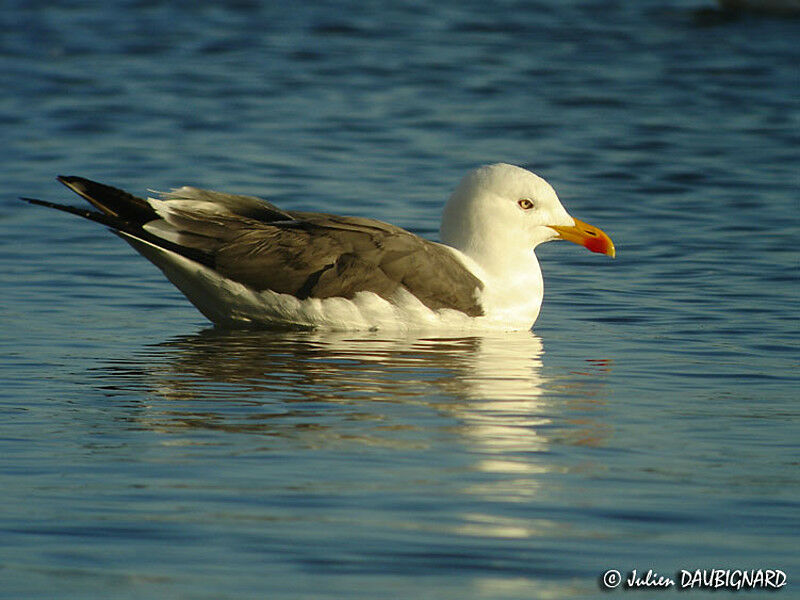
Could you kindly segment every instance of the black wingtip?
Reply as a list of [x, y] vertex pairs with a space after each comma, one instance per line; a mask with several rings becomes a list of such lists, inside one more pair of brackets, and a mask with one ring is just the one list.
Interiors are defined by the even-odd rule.
[[51, 203], [38, 199], [27, 197], [19, 197], [19, 200], [32, 204], [44, 206], [49, 206]]
[[86, 179], [81, 177], [68, 175], [58, 175], [55, 179], [64, 185], [74, 190], [76, 185], [82, 184], [87, 181]]
[[102, 212], [141, 225], [158, 217], [156, 213], [145, 199], [139, 198], [123, 190], [82, 177], [58, 175], [57, 180], [76, 193]]
[[96, 213], [92, 211], [68, 205], [64, 205], [29, 197], [20, 197], [20, 200], [36, 205], [54, 209], [72, 214], [98, 222], [111, 227], [117, 227], [115, 222], [100, 213]]
[[86, 180], [80, 177], [72, 176], [58, 175], [56, 178], [59, 182], [91, 203], [95, 204], [87, 192]]

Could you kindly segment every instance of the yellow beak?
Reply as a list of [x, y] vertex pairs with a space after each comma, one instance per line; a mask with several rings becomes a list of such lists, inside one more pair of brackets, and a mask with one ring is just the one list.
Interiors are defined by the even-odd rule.
[[602, 253], [614, 258], [615, 256], [615, 248], [612, 241], [608, 235], [600, 229], [574, 218], [575, 226], [549, 226], [559, 234], [559, 238], [581, 245], [593, 252]]

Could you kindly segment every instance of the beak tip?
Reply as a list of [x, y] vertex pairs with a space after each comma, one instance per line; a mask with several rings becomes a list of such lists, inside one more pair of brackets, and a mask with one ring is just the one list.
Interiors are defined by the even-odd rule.
[[583, 246], [592, 252], [605, 254], [613, 259], [616, 258], [616, 249], [610, 237], [598, 228], [573, 218], [575, 225], [571, 226], [549, 226], [558, 234], [557, 237]]

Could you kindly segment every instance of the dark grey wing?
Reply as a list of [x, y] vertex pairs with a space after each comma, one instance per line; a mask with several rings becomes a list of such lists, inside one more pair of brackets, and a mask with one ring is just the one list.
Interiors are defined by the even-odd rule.
[[451, 308], [473, 316], [483, 315], [477, 296], [483, 283], [463, 266], [447, 248], [420, 238], [402, 229], [375, 220], [310, 213], [293, 213], [294, 221], [281, 223], [242, 223], [240, 228], [230, 224], [225, 228], [229, 233], [235, 229], [240, 232], [222, 244], [214, 254], [216, 270], [227, 277], [259, 290], [267, 289], [304, 298], [353, 297], [357, 292], [370, 291], [388, 300], [401, 289], [405, 289], [431, 309]]
[[111, 227], [129, 241], [133, 238], [164, 248], [215, 269], [221, 275], [258, 291], [269, 290], [305, 298], [353, 297], [357, 292], [370, 291], [388, 300], [401, 289], [408, 290], [430, 309], [454, 308], [471, 316], [483, 315], [477, 296], [483, 285], [447, 248], [420, 238], [402, 229], [376, 220], [283, 210], [258, 198], [184, 187], [162, 195], [161, 200], [139, 198], [121, 190], [78, 177], [59, 177], [60, 181], [102, 211], [98, 213], [40, 201], [34, 202], [76, 214]]

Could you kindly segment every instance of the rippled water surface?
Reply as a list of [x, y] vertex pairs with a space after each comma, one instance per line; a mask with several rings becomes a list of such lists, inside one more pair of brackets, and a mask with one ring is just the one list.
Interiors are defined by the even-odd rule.
[[[570, 598], [603, 595], [597, 581], [603, 571], [778, 568], [789, 576], [788, 598], [800, 575], [798, 556], [798, 346], [800, 163], [800, 20], [766, 14], [722, 14], [710, 0], [367, 3], [162, 2], [6, 2], [0, 14], [0, 131], [0, 354], [0, 598]], [[466, 337], [425, 334], [223, 331], [212, 329], [159, 272], [100, 226], [18, 202], [17, 195], [74, 200], [53, 180], [57, 173], [85, 175], [139, 192], [188, 184], [266, 196], [280, 206], [378, 217], [435, 239], [442, 203], [466, 169], [498, 160], [524, 165], [550, 180], [571, 212], [610, 233], [618, 248], [615, 262], [563, 243], [540, 248], [547, 297], [533, 332]]]

